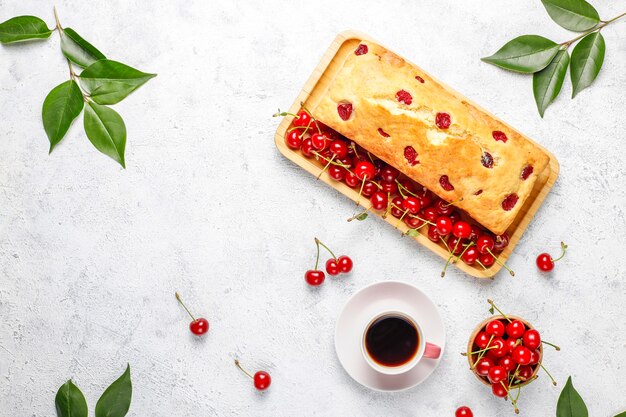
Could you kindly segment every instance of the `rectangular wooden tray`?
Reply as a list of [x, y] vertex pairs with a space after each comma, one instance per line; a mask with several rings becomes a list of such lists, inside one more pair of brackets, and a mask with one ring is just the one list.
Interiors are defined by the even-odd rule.
[[[307, 108], [315, 108], [336, 74], [340, 69], [347, 55], [355, 50], [361, 40], [378, 43], [366, 35], [353, 31], [346, 31], [339, 34], [332, 43], [288, 111], [295, 114], [300, 110], [302, 102]], [[519, 240], [555, 182], [559, 172], [559, 164], [555, 157], [539, 144], [524, 136], [548, 154], [550, 158], [549, 164], [536, 180], [533, 190], [516, 218], [507, 231], [510, 236], [510, 243], [500, 255], [500, 260], [506, 262]], [[283, 155], [315, 176], [319, 175], [321, 168], [316, 161], [305, 157], [298, 151], [294, 151], [288, 148], [285, 143], [285, 135], [293, 117], [287, 116], [280, 123], [275, 135], [275, 143], [278, 149]], [[476, 278], [493, 278], [502, 267], [496, 263], [485, 270], [479, 266], [470, 266], [460, 261], [453, 265]], [[423, 228], [421, 234], [413, 238], [418, 242], [444, 259], [448, 259], [449, 253], [444, 247], [428, 239]], [[325, 173], [319, 178], [354, 201], [358, 198], [358, 190], [354, 190], [343, 183], [333, 180]], [[465, 99], [470, 103], [510, 127], [510, 126], [492, 114], [470, 100]], [[392, 216], [387, 216], [386, 221], [395, 226], [398, 220]], [[409, 228], [402, 222], [397, 228], [403, 233]], [[431, 76], [445, 88], [454, 92], [452, 88]]]

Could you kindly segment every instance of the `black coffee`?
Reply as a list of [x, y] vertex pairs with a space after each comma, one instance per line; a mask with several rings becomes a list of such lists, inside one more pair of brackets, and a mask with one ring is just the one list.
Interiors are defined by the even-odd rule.
[[391, 315], [381, 317], [374, 321], [369, 327], [366, 332], [365, 339], [365, 346], [368, 354], [378, 364], [389, 367], [395, 367], [403, 365], [412, 360], [416, 354], [419, 346], [419, 337], [418, 332], [415, 326], [412, 322], [401, 316], [395, 315]]

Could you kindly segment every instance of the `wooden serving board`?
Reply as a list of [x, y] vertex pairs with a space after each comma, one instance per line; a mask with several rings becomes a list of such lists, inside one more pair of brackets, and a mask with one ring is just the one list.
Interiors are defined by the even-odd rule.
[[[300, 110], [302, 102], [307, 108], [315, 108], [336, 74], [340, 69], [348, 54], [353, 52], [362, 40], [378, 43], [366, 35], [353, 31], [346, 31], [339, 34], [332, 43], [326, 52], [290, 108], [289, 113], [296, 113]], [[555, 157], [539, 144], [524, 136], [544, 151], [550, 158], [550, 162], [544, 171], [538, 176], [533, 189], [516, 218], [507, 231], [510, 237], [510, 243], [499, 256], [501, 261], [506, 262], [522, 235], [554, 184], [559, 172], [559, 164]], [[280, 123], [275, 135], [275, 143], [279, 151], [286, 157], [312, 174], [317, 177], [321, 170], [319, 163], [313, 159], [306, 158], [300, 152], [289, 149], [285, 143], [285, 134], [291, 123], [293, 117], [287, 116]], [[493, 278], [502, 267], [496, 263], [485, 270], [478, 265], [470, 266], [461, 261], [453, 265], [476, 278]], [[426, 227], [420, 229], [421, 235], [412, 238], [446, 260], [450, 254], [445, 247], [428, 239], [426, 235]], [[319, 178], [356, 202], [358, 195], [358, 191], [351, 188], [342, 182], [335, 181], [325, 173]], [[469, 100], [465, 100], [511, 128], [516, 130], [492, 114]], [[397, 222], [396, 217], [388, 216], [384, 220], [395, 226]], [[402, 221], [398, 227], [400, 232], [404, 233], [409, 229]], [[445, 88], [457, 94], [452, 88], [431, 76]], [[361, 201], [368, 201], [362, 197]]]

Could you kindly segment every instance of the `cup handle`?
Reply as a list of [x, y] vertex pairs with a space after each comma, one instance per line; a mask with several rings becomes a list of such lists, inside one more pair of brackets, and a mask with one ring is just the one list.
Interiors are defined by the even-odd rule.
[[438, 359], [441, 355], [441, 348], [438, 346], [434, 344], [427, 342], [426, 341], [423, 357], [431, 359]]

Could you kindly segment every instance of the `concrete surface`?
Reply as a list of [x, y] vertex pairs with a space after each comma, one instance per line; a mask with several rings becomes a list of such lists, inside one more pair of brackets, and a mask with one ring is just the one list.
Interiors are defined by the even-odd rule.
[[[103, 389], [131, 363], [134, 392], [130, 416], [452, 416], [457, 405], [471, 405], [477, 417], [513, 415], [512, 407], [489, 393], [469, 372], [461, 352], [473, 327], [487, 315], [487, 297], [536, 324], [548, 339], [563, 346], [562, 353], [548, 351], [545, 361], [561, 385], [554, 389], [544, 376], [525, 390], [519, 402], [524, 416], [553, 416], [560, 389], [570, 374], [594, 417], [612, 416], [626, 409], [624, 392], [626, 344], [624, 254], [626, 239], [625, 194], [626, 20], [604, 30], [607, 47], [605, 65], [594, 85], [570, 101], [571, 82], [542, 120], [535, 109], [530, 78], [503, 71], [478, 60], [519, 34], [536, 33], [562, 41], [574, 36], [550, 21], [539, 1], [277, 1], [56, 1], [62, 19], [112, 58], [160, 75], [117, 107], [128, 125], [127, 171], [94, 150], [77, 122], [50, 157], [40, 115], [42, 101], [50, 89], [68, 78], [56, 35], [46, 42], [0, 48], [0, 355], [0, 416], [54, 416], [54, 396], [58, 387], [70, 376], [86, 394], [91, 410]], [[349, 225], [344, 219], [353, 213], [351, 202], [280, 156], [272, 142], [278, 120], [270, 117], [277, 107], [288, 107], [335, 35], [346, 28], [360, 29], [407, 57], [542, 143], [561, 160], [561, 178], [510, 259], [516, 278], [501, 274], [495, 282], [480, 282], [455, 270], [440, 280], [441, 260], [376, 219]], [[385, 394], [372, 392], [353, 382], [339, 366], [333, 349], [333, 326], [340, 308], [350, 295], [369, 282], [398, 278], [421, 286], [441, 308], [448, 330], [448, 349], [439, 369], [422, 385], [405, 393]], [[306, 287], [301, 276], [313, 264], [315, 235], [356, 261], [352, 276], [329, 280], [317, 291]], [[53, 24], [52, 2], [0, 0], [0, 21], [20, 14], [36, 14]], [[211, 320], [211, 332], [201, 340], [190, 336], [187, 316], [173, 296], [178, 289], [194, 312]], [[550, 276], [541, 275], [534, 266], [535, 255], [545, 250], [558, 254], [560, 239], [570, 244], [569, 254]], [[270, 390], [260, 395], [232, 363], [236, 356], [249, 368], [270, 370], [274, 381]], [[594, 2], [605, 19], [625, 11], [626, 2]]]

